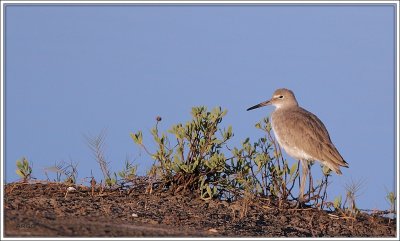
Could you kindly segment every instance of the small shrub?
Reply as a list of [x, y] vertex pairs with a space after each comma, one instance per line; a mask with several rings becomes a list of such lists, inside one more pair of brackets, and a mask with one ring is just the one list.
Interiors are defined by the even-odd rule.
[[333, 206], [337, 212], [339, 210], [342, 208], [342, 197], [341, 195], [336, 197], [335, 198], [333, 204]]
[[124, 169], [118, 172], [118, 176], [120, 177], [122, 181], [127, 182], [131, 182], [136, 176], [137, 168], [138, 166], [133, 164], [133, 162], [132, 162], [127, 159], [125, 161]]
[[396, 211], [395, 209], [396, 205], [396, 197], [394, 192], [388, 192], [386, 196], [386, 200], [389, 202], [390, 206], [390, 207], [389, 211], [393, 213], [397, 212]]
[[170, 187], [176, 192], [187, 190], [193, 191], [197, 190], [198, 194], [204, 199], [209, 199], [220, 195], [223, 188], [226, 176], [225, 171], [226, 167], [225, 163], [226, 159], [223, 149], [227, 142], [232, 136], [232, 127], [222, 130], [218, 126], [227, 112], [219, 108], [215, 108], [209, 113], [205, 107], [194, 107], [192, 110], [192, 120], [184, 124], [178, 124], [173, 126], [168, 132], [176, 138], [176, 144], [172, 146], [166, 133], [159, 133], [158, 128], [158, 124], [162, 118], [157, 118], [156, 126], [150, 131], [158, 147], [155, 153], [150, 153], [143, 144], [143, 137], [142, 132], [132, 133], [131, 136], [134, 142], [145, 149], [155, 161], [155, 162], [149, 173], [154, 177], [163, 181], [166, 187]]
[[29, 181], [31, 179], [32, 169], [30, 162], [24, 157], [22, 157], [21, 160], [17, 160], [16, 164], [17, 168], [16, 172], [18, 176], [20, 176], [21, 177], [23, 182], [25, 183]]

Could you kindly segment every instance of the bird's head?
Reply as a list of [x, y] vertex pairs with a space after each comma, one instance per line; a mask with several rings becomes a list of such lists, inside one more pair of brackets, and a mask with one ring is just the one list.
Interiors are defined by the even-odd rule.
[[268, 105], [272, 105], [278, 108], [294, 106], [298, 106], [298, 103], [293, 92], [289, 89], [281, 88], [282, 89], [277, 89], [273, 94], [272, 98], [269, 100], [262, 102], [247, 109], [247, 111], [251, 110]]

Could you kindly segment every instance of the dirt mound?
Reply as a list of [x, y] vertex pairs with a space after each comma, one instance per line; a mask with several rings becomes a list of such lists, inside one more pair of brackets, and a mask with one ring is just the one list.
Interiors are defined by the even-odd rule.
[[11, 183], [4, 186], [4, 236], [9, 237], [184, 237], [216, 237], [220, 236], [229, 237], [396, 237], [396, 220], [360, 213], [354, 218], [309, 208], [301, 209], [278, 209], [267, 199], [259, 198], [249, 201], [242, 200], [231, 203], [220, 201], [205, 201], [190, 195], [175, 195], [168, 191], [163, 190], [155, 191], [151, 194], [146, 194], [144, 185], [139, 185], [128, 190], [105, 191], [101, 193], [98, 189], [92, 197], [90, 187], [76, 186], [76, 190], [67, 192], [68, 186], [58, 183], [33, 183], [29, 184]]

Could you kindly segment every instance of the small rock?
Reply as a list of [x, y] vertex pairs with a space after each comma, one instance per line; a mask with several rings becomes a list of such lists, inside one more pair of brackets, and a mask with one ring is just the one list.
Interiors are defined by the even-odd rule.
[[216, 229], [212, 228], [207, 231], [211, 232], [216, 233], [218, 232]]
[[72, 187], [69, 187], [68, 186], [67, 191], [76, 191], [76, 188]]
[[134, 213], [133, 213], [130, 215], [134, 218], [137, 218], [138, 216], [138, 214]]

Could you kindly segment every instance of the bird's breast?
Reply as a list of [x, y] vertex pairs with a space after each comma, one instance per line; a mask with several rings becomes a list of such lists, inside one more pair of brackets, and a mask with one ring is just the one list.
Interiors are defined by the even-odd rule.
[[301, 148], [295, 145], [293, 140], [289, 139], [294, 137], [294, 136], [290, 134], [290, 129], [289, 127], [285, 125], [285, 121], [279, 118], [281, 117], [279, 112], [275, 111], [271, 116], [271, 123], [275, 138], [278, 143], [284, 150], [289, 156], [298, 160], [316, 160], [312, 156], [307, 153]]

